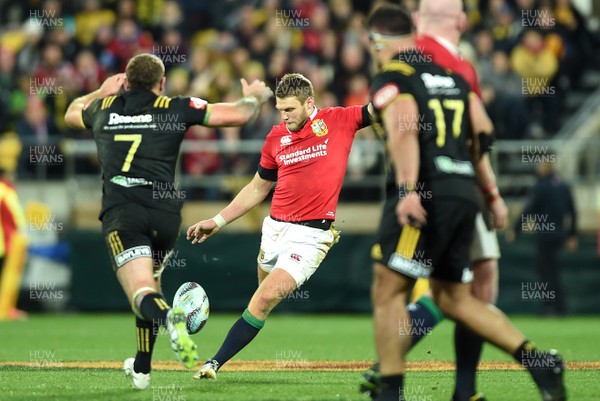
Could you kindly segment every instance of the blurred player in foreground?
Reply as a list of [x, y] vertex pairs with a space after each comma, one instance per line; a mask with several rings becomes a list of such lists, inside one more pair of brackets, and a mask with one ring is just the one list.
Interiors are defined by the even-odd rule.
[[[490, 148], [493, 127], [478, 109], [483, 107], [478, 97], [473, 96], [468, 83], [460, 76], [427, 60], [424, 54], [415, 50], [410, 17], [402, 7], [387, 4], [376, 7], [369, 18], [372, 52], [382, 71], [373, 79], [372, 100], [378, 119], [385, 130], [388, 150], [394, 166], [388, 177], [388, 193], [378, 237], [384, 255], [390, 256], [387, 263], [376, 262], [374, 268], [373, 298], [376, 342], [381, 372], [381, 392], [375, 400], [386, 401], [403, 399], [405, 356], [410, 344], [410, 318], [406, 308], [407, 296], [416, 278], [429, 276], [435, 303], [446, 315], [513, 356], [528, 369], [546, 401], [566, 400], [566, 394], [562, 378], [564, 366], [556, 351], [541, 352], [518, 331], [500, 311], [474, 297], [471, 291], [472, 271], [469, 265], [469, 251], [477, 212], [476, 181], [481, 187], [482, 177], [489, 172], [480, 159]], [[423, 121], [423, 126], [405, 122]]]
[[356, 131], [370, 124], [369, 106], [331, 107], [320, 109], [316, 108], [312, 83], [301, 74], [286, 74], [276, 87], [276, 107], [284, 121], [271, 129], [263, 146], [258, 171], [251, 182], [243, 188], [231, 203], [212, 219], [200, 221], [188, 228], [187, 235], [193, 244], [202, 242], [261, 203], [271, 190], [273, 183], [277, 182], [271, 205], [270, 215], [263, 222], [261, 243], [258, 259], [258, 287], [242, 316], [232, 327], [217, 354], [208, 360], [194, 378], [215, 379], [219, 368], [252, 341], [262, 328], [268, 315], [279, 302], [306, 282], [315, 272], [333, 245], [338, 239], [338, 234], [332, 227], [349, 154]]
[[195, 124], [214, 126], [242, 125], [253, 120], [258, 115], [260, 106], [273, 95], [263, 82], [253, 82], [250, 86], [242, 79], [243, 98], [234, 103], [209, 104], [197, 97], [180, 97], [170, 98], [163, 95], [165, 87], [165, 68], [160, 58], [150, 54], [141, 54], [132, 58], [127, 65], [125, 74], [118, 74], [107, 79], [98, 90], [74, 100], [66, 111], [65, 120], [69, 127], [77, 129], [91, 128], [97, 145], [99, 161], [102, 167], [103, 189], [102, 207], [100, 218], [114, 269], [135, 313], [138, 351], [136, 357], [127, 359], [124, 364], [125, 373], [132, 378], [134, 389], [146, 389], [150, 383], [151, 359], [153, 347], [160, 326], [166, 326], [170, 337], [171, 346], [180, 362], [187, 368], [194, 367], [198, 358], [196, 347], [186, 330], [186, 317], [182, 309], [171, 309], [161, 293], [160, 284], [161, 273], [178, 237], [183, 199], [176, 188], [174, 181], [175, 169], [181, 143], [188, 126]]
[[[419, 10], [414, 16], [417, 32], [415, 43], [418, 50], [430, 57], [432, 62], [459, 75], [467, 82], [474, 93], [480, 97], [480, 91], [476, 72], [472, 65], [461, 56], [457, 46], [461, 35], [466, 25], [466, 17], [461, 0], [422, 0], [419, 5]], [[501, 229], [506, 223], [508, 210], [497, 188], [494, 174], [489, 161], [489, 156], [486, 154], [481, 157], [482, 174], [478, 178], [485, 200], [485, 215], [491, 213], [493, 223], [480, 212], [476, 217], [474, 237], [470, 252], [473, 269], [472, 291], [474, 296], [486, 303], [495, 304], [497, 300], [498, 288], [498, 262], [500, 251], [496, 233], [490, 226]], [[483, 340], [470, 331], [464, 325], [457, 323], [455, 330], [456, 369], [457, 373], [453, 401], [484, 401], [484, 395], [475, 391], [476, 370], [483, 346]], [[408, 306], [413, 325], [411, 347], [415, 345], [443, 319], [443, 315], [432, 301], [430, 292], [423, 294], [430, 287], [426, 278], [417, 279], [413, 292], [415, 302]], [[361, 385], [361, 392], [370, 393], [376, 384], [378, 372], [378, 365], [374, 365], [365, 375], [365, 380]], [[481, 108], [479, 118], [489, 120], [485, 109]], [[413, 327], [416, 322], [420, 327]]]
[[17, 137], [6, 134], [0, 140], [0, 320], [17, 320], [26, 318], [26, 313], [17, 309], [17, 303], [22, 275], [27, 253], [27, 240], [25, 234], [25, 217], [17, 195], [14, 183], [14, 175], [22, 145]]

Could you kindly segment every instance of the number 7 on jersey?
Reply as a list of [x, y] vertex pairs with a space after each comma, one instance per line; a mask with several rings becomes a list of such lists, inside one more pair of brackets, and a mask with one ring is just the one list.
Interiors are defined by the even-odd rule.
[[131, 146], [125, 159], [123, 166], [121, 170], [124, 172], [128, 172], [129, 171], [136, 152], [142, 140], [142, 134], [121, 134], [114, 136], [114, 141], [127, 141], [132, 142]]

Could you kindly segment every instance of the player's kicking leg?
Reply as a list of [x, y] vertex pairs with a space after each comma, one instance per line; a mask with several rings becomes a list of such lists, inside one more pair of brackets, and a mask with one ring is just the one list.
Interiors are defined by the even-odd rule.
[[231, 328], [218, 352], [213, 357], [209, 359], [194, 377], [196, 379], [215, 379], [218, 369], [252, 341], [262, 328], [267, 317], [280, 301], [297, 289], [313, 275], [327, 254], [329, 250], [337, 241], [339, 237], [339, 233], [333, 229], [325, 229], [304, 226], [285, 222], [276, 221], [268, 217], [264, 220], [262, 232], [261, 247], [257, 260], [258, 268], [259, 286], [241, 317]]
[[[277, 304], [298, 287], [296, 279], [285, 270], [281, 268], [276, 268], [263, 279], [255, 292], [242, 316], [232, 327], [218, 352], [204, 364], [194, 377], [196, 379], [216, 379], [218, 369], [251, 342], [263, 327], [267, 317]], [[262, 270], [259, 266], [259, 282]]]

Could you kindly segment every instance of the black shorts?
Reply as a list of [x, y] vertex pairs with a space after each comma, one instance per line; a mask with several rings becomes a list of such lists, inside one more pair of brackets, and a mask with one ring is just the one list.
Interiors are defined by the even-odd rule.
[[163, 210], [149, 208], [135, 204], [122, 204], [111, 208], [102, 215], [102, 227], [112, 264], [115, 271], [129, 261], [142, 257], [152, 257], [155, 275], [159, 275], [165, 263], [172, 252], [179, 234], [179, 230], [181, 222], [181, 214], [169, 212]]
[[471, 282], [472, 276], [469, 253], [473, 235], [475, 217], [478, 209], [475, 204], [464, 200], [447, 198], [422, 203], [427, 212], [427, 225], [421, 229], [417, 229], [411, 226], [402, 226], [398, 223], [395, 210], [398, 199], [392, 196], [386, 200], [380, 225], [371, 254], [373, 260], [384, 265], [409, 277], [416, 278], [429, 276], [438, 279], [455, 282]]
[[386, 199], [378, 231], [376, 235], [376, 242], [371, 251], [371, 256], [373, 260], [405, 275], [412, 278], [427, 277], [431, 274], [432, 268], [431, 263], [425, 259], [424, 244], [424, 239], [421, 235], [420, 230], [410, 226], [402, 226], [398, 223], [395, 210], [398, 200], [397, 195], [397, 191], [394, 190]]

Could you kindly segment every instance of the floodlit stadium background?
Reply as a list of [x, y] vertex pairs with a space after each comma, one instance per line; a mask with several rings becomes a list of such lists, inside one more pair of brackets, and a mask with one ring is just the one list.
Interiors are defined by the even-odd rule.
[[[284, 72], [303, 72], [314, 84], [318, 107], [361, 104], [369, 100], [370, 59], [367, 51], [368, 37], [363, 22], [372, 2], [355, 0], [175, 1], [147, 0], [11, 1], [0, 2], [0, 132], [18, 138], [22, 147], [16, 171], [16, 186], [26, 212], [29, 253], [18, 304], [25, 311], [119, 311], [128, 309], [108, 262], [97, 218], [102, 190], [91, 132], [72, 132], [64, 126], [63, 115], [71, 99], [94, 90], [109, 75], [123, 71], [128, 59], [139, 52], [152, 52], [163, 60], [167, 69], [167, 96], [192, 95], [214, 102], [236, 100], [240, 95], [239, 78], [265, 80], [273, 89]], [[497, 140], [492, 157], [500, 189], [511, 209], [511, 225], [528, 222], [521, 212], [535, 177], [535, 165], [540, 162], [552, 162], [572, 188], [578, 211], [578, 251], [560, 254], [569, 314], [600, 313], [598, 263], [598, 203], [600, 155], [599, 126], [600, 40], [597, 32], [600, 4], [596, 1], [482, 1], [466, 1], [469, 24], [460, 51], [478, 67], [483, 99], [496, 126]], [[305, 291], [297, 294], [304, 302], [289, 302], [280, 308], [288, 311], [369, 312], [369, 251], [382, 197], [383, 153], [369, 128], [360, 131], [351, 155], [338, 212], [338, 225], [344, 236]], [[263, 107], [259, 120], [245, 127], [216, 129], [196, 126], [187, 131], [174, 191], [186, 199], [183, 227], [217, 213], [255, 173], [262, 140], [279, 118], [272, 101]], [[168, 298], [183, 280], [198, 281], [207, 287], [214, 311], [240, 311], [255, 284], [254, 271], [261, 221], [268, 211], [267, 203], [200, 247], [192, 248], [181, 240], [164, 283]], [[541, 304], [524, 290], [545, 290], [534, 270], [534, 240], [527, 233], [508, 245], [500, 232], [502, 248], [500, 306], [514, 313], [540, 313]], [[533, 27], [542, 34], [541, 49], [544, 54], [543, 72], [528, 64], [522, 34]], [[417, 1], [405, 1], [405, 5], [414, 10]]]

